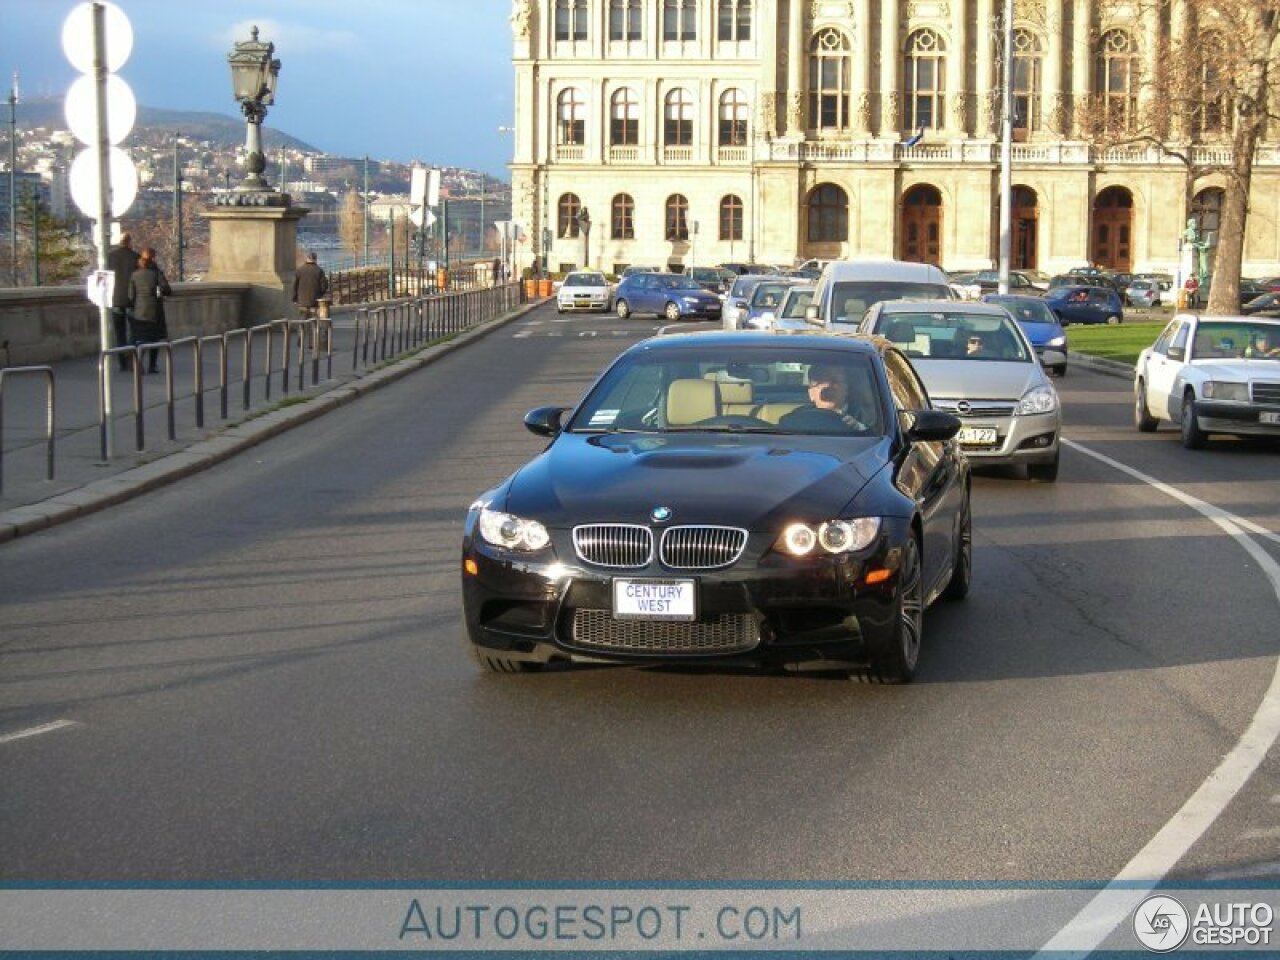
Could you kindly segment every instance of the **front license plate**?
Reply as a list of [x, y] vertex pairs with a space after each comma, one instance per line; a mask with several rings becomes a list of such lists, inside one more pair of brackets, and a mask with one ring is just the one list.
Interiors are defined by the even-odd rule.
[[613, 615], [615, 619], [642, 619], [690, 621], [696, 619], [696, 580], [614, 579], [613, 584]]
[[958, 434], [958, 442], [964, 446], [994, 446], [997, 442], [998, 437], [996, 428], [962, 427]]
[[1273, 412], [1265, 411], [1259, 413], [1259, 423], [1266, 424], [1280, 425], [1280, 412]]

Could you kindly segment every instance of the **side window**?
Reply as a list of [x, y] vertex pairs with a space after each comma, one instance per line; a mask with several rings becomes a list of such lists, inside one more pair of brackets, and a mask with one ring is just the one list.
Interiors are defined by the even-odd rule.
[[927, 393], [914, 370], [904, 356], [896, 350], [886, 350], [884, 354], [885, 367], [895, 404], [899, 410], [927, 409], [930, 405], [927, 397]]
[[1161, 333], [1157, 339], [1153, 346], [1153, 352], [1158, 354], [1165, 355], [1167, 354], [1168, 347], [1174, 332], [1181, 321], [1171, 321]]
[[1190, 323], [1182, 322], [1175, 334], [1170, 347], [1182, 350], [1184, 357], [1190, 329]]

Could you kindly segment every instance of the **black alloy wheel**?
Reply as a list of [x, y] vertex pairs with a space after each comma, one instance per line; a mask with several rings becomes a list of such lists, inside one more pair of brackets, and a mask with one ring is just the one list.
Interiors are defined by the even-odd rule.
[[970, 589], [972, 573], [972, 524], [970, 491], [966, 486], [957, 532], [956, 550], [951, 577], [940, 598], [947, 601], [959, 601], [965, 599]]
[[867, 673], [870, 679], [887, 684], [909, 683], [913, 677], [918, 663], [923, 627], [923, 585], [919, 549], [914, 534], [905, 542], [898, 571], [898, 595], [894, 629], [887, 646], [873, 657]]
[[1189, 390], [1185, 394], [1183, 400], [1180, 425], [1182, 445], [1188, 449], [1200, 449], [1204, 447], [1209, 435], [1201, 429], [1198, 423], [1196, 413], [1196, 403], [1193, 391]]
[[1134, 412], [1134, 420], [1136, 428], [1141, 432], [1149, 433], [1157, 430], [1159, 421], [1149, 413], [1145, 381], [1139, 380], [1136, 393]]

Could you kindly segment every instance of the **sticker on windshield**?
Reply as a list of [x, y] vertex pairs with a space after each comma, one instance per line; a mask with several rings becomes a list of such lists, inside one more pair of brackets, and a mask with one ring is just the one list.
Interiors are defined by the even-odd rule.
[[601, 409], [594, 412], [589, 422], [589, 426], [594, 427], [600, 427], [609, 426], [613, 424], [620, 412], [618, 409]]

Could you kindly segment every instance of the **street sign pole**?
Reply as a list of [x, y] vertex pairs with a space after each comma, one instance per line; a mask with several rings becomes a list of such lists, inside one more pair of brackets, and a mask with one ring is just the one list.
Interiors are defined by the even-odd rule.
[[[97, 258], [99, 270], [107, 270], [112, 204], [109, 160], [108, 155], [107, 65], [105, 31], [105, 9], [101, 3], [93, 3], [93, 69], [96, 93], [96, 136], [94, 146], [97, 164], [99, 193], [96, 222]], [[105, 424], [103, 451], [107, 459], [114, 457], [114, 427], [112, 385], [112, 364], [104, 354], [111, 348], [111, 304], [105, 300], [99, 305], [99, 316], [103, 394], [102, 407]]]

